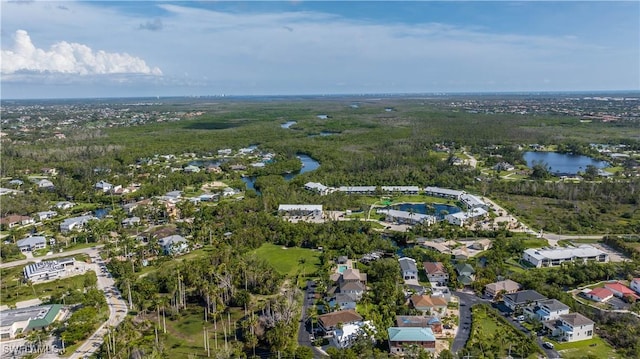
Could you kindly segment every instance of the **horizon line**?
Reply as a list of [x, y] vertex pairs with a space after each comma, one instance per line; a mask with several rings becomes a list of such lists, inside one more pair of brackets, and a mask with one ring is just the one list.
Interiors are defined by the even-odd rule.
[[116, 99], [165, 99], [188, 98], [217, 98], [221, 99], [226, 98], [230, 99], [247, 98], [293, 98], [297, 97], [308, 98], [312, 97], [316, 98], [321, 97], [354, 97], [377, 96], [395, 97], [418, 96], [441, 96], [480, 95], [547, 95], [554, 94], [558, 95], [577, 94], [640, 94], [640, 89], [628, 89], [626, 90], [563, 90], [521, 91], [441, 91], [419, 92], [379, 92], [357, 93], [332, 93], [326, 94], [318, 93], [296, 94], [254, 94], [250, 95], [236, 94], [218, 94], [196, 95], [168, 95], [114, 96], [80, 97], [61, 97], [17, 98], [0, 98], [0, 102], [9, 101], [29, 101], [74, 100], [93, 100]]

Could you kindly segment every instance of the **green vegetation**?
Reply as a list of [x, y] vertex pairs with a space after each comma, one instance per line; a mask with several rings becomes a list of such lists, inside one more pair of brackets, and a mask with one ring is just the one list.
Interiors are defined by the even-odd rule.
[[0, 304], [15, 304], [16, 302], [38, 298], [47, 298], [65, 293], [69, 291], [78, 290], [94, 285], [97, 279], [94, 271], [89, 271], [84, 274], [43, 283], [39, 283], [23, 282], [22, 275], [22, 271], [23, 265], [2, 270], [2, 290], [0, 294]]
[[595, 336], [593, 339], [567, 343], [560, 343], [554, 342], [554, 349], [560, 353], [563, 358], [573, 359], [594, 358], [592, 359], [601, 358], [610, 358], [612, 359], [620, 357], [610, 345], [599, 337]]
[[521, 357], [525, 357], [534, 356], [541, 352], [535, 341], [518, 330], [510, 324], [495, 310], [486, 305], [475, 305], [472, 309], [472, 324], [470, 337], [461, 355], [465, 355], [487, 357], [505, 357], [509, 354]]
[[319, 252], [315, 250], [294, 247], [289, 248], [268, 243], [267, 242], [253, 252], [258, 258], [266, 260], [279, 274], [291, 276], [300, 273], [312, 274], [316, 272], [320, 266]]

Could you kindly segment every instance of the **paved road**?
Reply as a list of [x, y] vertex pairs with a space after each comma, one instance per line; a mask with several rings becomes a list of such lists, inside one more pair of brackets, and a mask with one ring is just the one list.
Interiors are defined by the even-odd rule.
[[490, 301], [487, 300], [466, 292], [454, 291], [452, 293], [459, 298], [460, 305], [459, 310], [459, 327], [451, 347], [451, 351], [455, 353], [463, 349], [470, 335], [471, 325], [471, 306], [481, 303], [485, 303], [490, 304]]
[[90, 248], [86, 248], [68, 251], [55, 253], [39, 257], [31, 258], [20, 260], [3, 263], [0, 264], [0, 268], [8, 268], [26, 264], [34, 262], [39, 262], [43, 260], [47, 260], [60, 257], [67, 257], [72, 256], [76, 254], [90, 254], [97, 253], [97, 249], [101, 248], [105, 245], [100, 244]]
[[[463, 292], [455, 291], [452, 293], [460, 299], [460, 326], [452, 344], [452, 348], [451, 351], [455, 353], [463, 349], [470, 335], [471, 321], [471, 306], [482, 303], [491, 304], [489, 300], [479, 297], [474, 294]], [[543, 351], [546, 357], [553, 359], [560, 358], [560, 355], [557, 351], [544, 347], [544, 337], [538, 336], [536, 339], [537, 344]], [[510, 317], [506, 316], [505, 318], [516, 328], [529, 336], [530, 331], [524, 327], [517, 321]]]
[[313, 352], [314, 359], [324, 359], [325, 357], [319, 349], [312, 345], [310, 337], [310, 332], [307, 327], [307, 311], [313, 304], [314, 300], [313, 296], [315, 292], [315, 282], [310, 280], [309, 280], [304, 294], [303, 305], [301, 313], [301, 319], [299, 324], [298, 337], [298, 343], [299, 345], [311, 348]]
[[98, 288], [104, 292], [109, 309], [109, 319], [99, 327], [97, 331], [78, 348], [69, 358], [74, 359], [89, 357], [98, 350], [103, 341], [104, 336], [107, 334], [107, 330], [111, 327], [115, 327], [123, 321], [127, 313], [127, 305], [121, 294], [115, 285], [115, 281], [106, 269], [104, 262], [98, 257], [97, 252], [91, 255], [94, 262], [91, 265], [96, 272], [98, 279], [97, 284]]

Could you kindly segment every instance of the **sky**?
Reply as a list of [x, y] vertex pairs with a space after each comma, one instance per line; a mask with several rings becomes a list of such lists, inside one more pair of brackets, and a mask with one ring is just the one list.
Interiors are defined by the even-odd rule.
[[528, 1], [522, 2], [500, 1], [338, 1], [260, 1], [238, 2], [210, 1], [17, 1], [0, 1], [1, 20], [0, 25], [1, 64], [0, 95], [3, 99], [174, 96], [322, 95], [343, 94], [465, 92], [594, 91], [640, 90], [640, 1]]

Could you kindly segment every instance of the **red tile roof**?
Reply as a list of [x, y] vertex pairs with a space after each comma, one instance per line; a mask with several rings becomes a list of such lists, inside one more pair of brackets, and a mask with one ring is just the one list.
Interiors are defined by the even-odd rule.
[[597, 287], [599, 288], [595, 288], [588, 293], [591, 295], [602, 299], [605, 298], [612, 296], [613, 294], [609, 289], [601, 287]]

